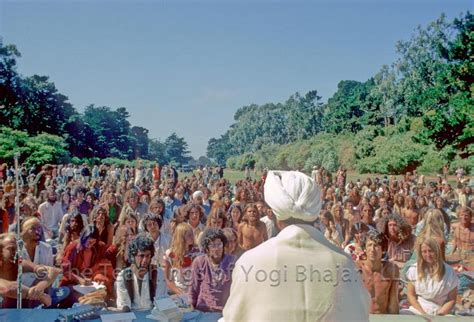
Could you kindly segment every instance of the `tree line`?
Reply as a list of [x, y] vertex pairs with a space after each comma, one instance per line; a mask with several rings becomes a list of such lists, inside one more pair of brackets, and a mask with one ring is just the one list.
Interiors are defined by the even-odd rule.
[[339, 83], [335, 94], [323, 103], [316, 89], [303, 95], [296, 93], [283, 103], [254, 104], [239, 108], [234, 116], [234, 122], [222, 136], [208, 140], [207, 156], [234, 168], [242, 169], [247, 166], [308, 169], [315, 165], [324, 166], [333, 170], [340, 165], [363, 172], [398, 173], [419, 167], [426, 172], [438, 172], [444, 164], [449, 163], [453, 166], [462, 166], [469, 171], [474, 166], [473, 85], [474, 65], [473, 61], [474, 27], [473, 15], [468, 11], [448, 23], [444, 14], [424, 28], [418, 27], [409, 40], [400, 41], [395, 45], [398, 57], [392, 64], [383, 66], [375, 75], [366, 81], [343, 80]]
[[130, 115], [125, 107], [111, 108], [113, 107], [89, 105], [80, 114], [69, 101], [68, 97], [60, 93], [49, 77], [36, 75], [24, 77], [17, 72], [17, 60], [22, 56], [14, 44], [4, 45], [0, 37], [0, 162], [11, 162], [14, 154], [20, 151], [22, 163], [39, 164], [47, 162], [94, 162], [106, 158], [112, 158], [126, 160], [145, 159], [165, 163], [184, 164], [191, 160], [187, 142], [174, 132], [163, 141], [150, 138], [148, 129], [131, 125], [128, 119]]

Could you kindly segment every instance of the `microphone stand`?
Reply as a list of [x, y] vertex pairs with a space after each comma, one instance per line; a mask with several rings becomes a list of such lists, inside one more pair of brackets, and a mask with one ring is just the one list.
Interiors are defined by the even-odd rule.
[[18, 263], [17, 288], [17, 309], [22, 309], [22, 279], [23, 269], [22, 264], [23, 256], [22, 258], [24, 244], [21, 235], [21, 222], [19, 198], [19, 169], [18, 165], [19, 153], [14, 154], [15, 172], [15, 183], [16, 187], [15, 206], [16, 217], [17, 229], [17, 237], [16, 235], [17, 243], [17, 251], [15, 257], [15, 262]]

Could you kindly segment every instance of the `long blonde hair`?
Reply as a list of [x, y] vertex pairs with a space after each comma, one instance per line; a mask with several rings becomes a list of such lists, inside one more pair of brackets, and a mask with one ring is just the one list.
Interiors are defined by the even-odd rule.
[[436, 236], [445, 239], [444, 231], [445, 229], [445, 225], [444, 221], [443, 216], [440, 210], [436, 209], [429, 209], [425, 214], [424, 221], [424, 225], [419, 235], [420, 236]]
[[[425, 279], [427, 274], [431, 275], [431, 277], [436, 281], [440, 281], [443, 277], [445, 273], [444, 260], [443, 262], [441, 251], [437, 241], [431, 236], [423, 236], [418, 238], [416, 244], [417, 264], [417, 268], [418, 280], [421, 281]], [[429, 247], [435, 253], [435, 257], [433, 265], [431, 274], [429, 272], [429, 265], [425, 262], [423, 258], [421, 249], [423, 244]]]
[[193, 231], [191, 226], [187, 223], [183, 222], [176, 225], [174, 230], [171, 244], [170, 249], [170, 256], [172, 253], [172, 267], [181, 268], [186, 254], [189, 250], [188, 246], [186, 243], [186, 235], [188, 231]]

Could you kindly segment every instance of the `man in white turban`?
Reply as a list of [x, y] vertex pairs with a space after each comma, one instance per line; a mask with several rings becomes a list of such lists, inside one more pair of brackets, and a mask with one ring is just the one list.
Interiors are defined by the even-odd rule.
[[224, 322], [237, 321], [337, 321], [368, 321], [370, 297], [364, 286], [351, 258], [340, 249], [328, 242], [323, 235], [312, 224], [318, 217], [321, 206], [321, 192], [315, 181], [302, 173], [291, 171], [269, 171], [264, 187], [265, 201], [273, 210], [277, 218], [277, 224], [281, 230], [277, 236], [244, 253], [237, 262], [233, 271], [231, 293], [223, 311]]

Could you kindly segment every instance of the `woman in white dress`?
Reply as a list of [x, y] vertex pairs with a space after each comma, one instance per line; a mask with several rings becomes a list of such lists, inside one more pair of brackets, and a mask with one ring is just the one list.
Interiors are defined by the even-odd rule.
[[417, 263], [413, 265], [409, 268], [407, 273], [408, 285], [407, 295], [410, 306], [408, 310], [404, 310], [400, 313], [424, 315], [445, 315], [451, 313], [455, 305], [459, 281], [453, 269], [443, 261], [441, 250], [436, 239], [430, 236], [424, 236], [417, 240], [416, 248], [417, 256]]

